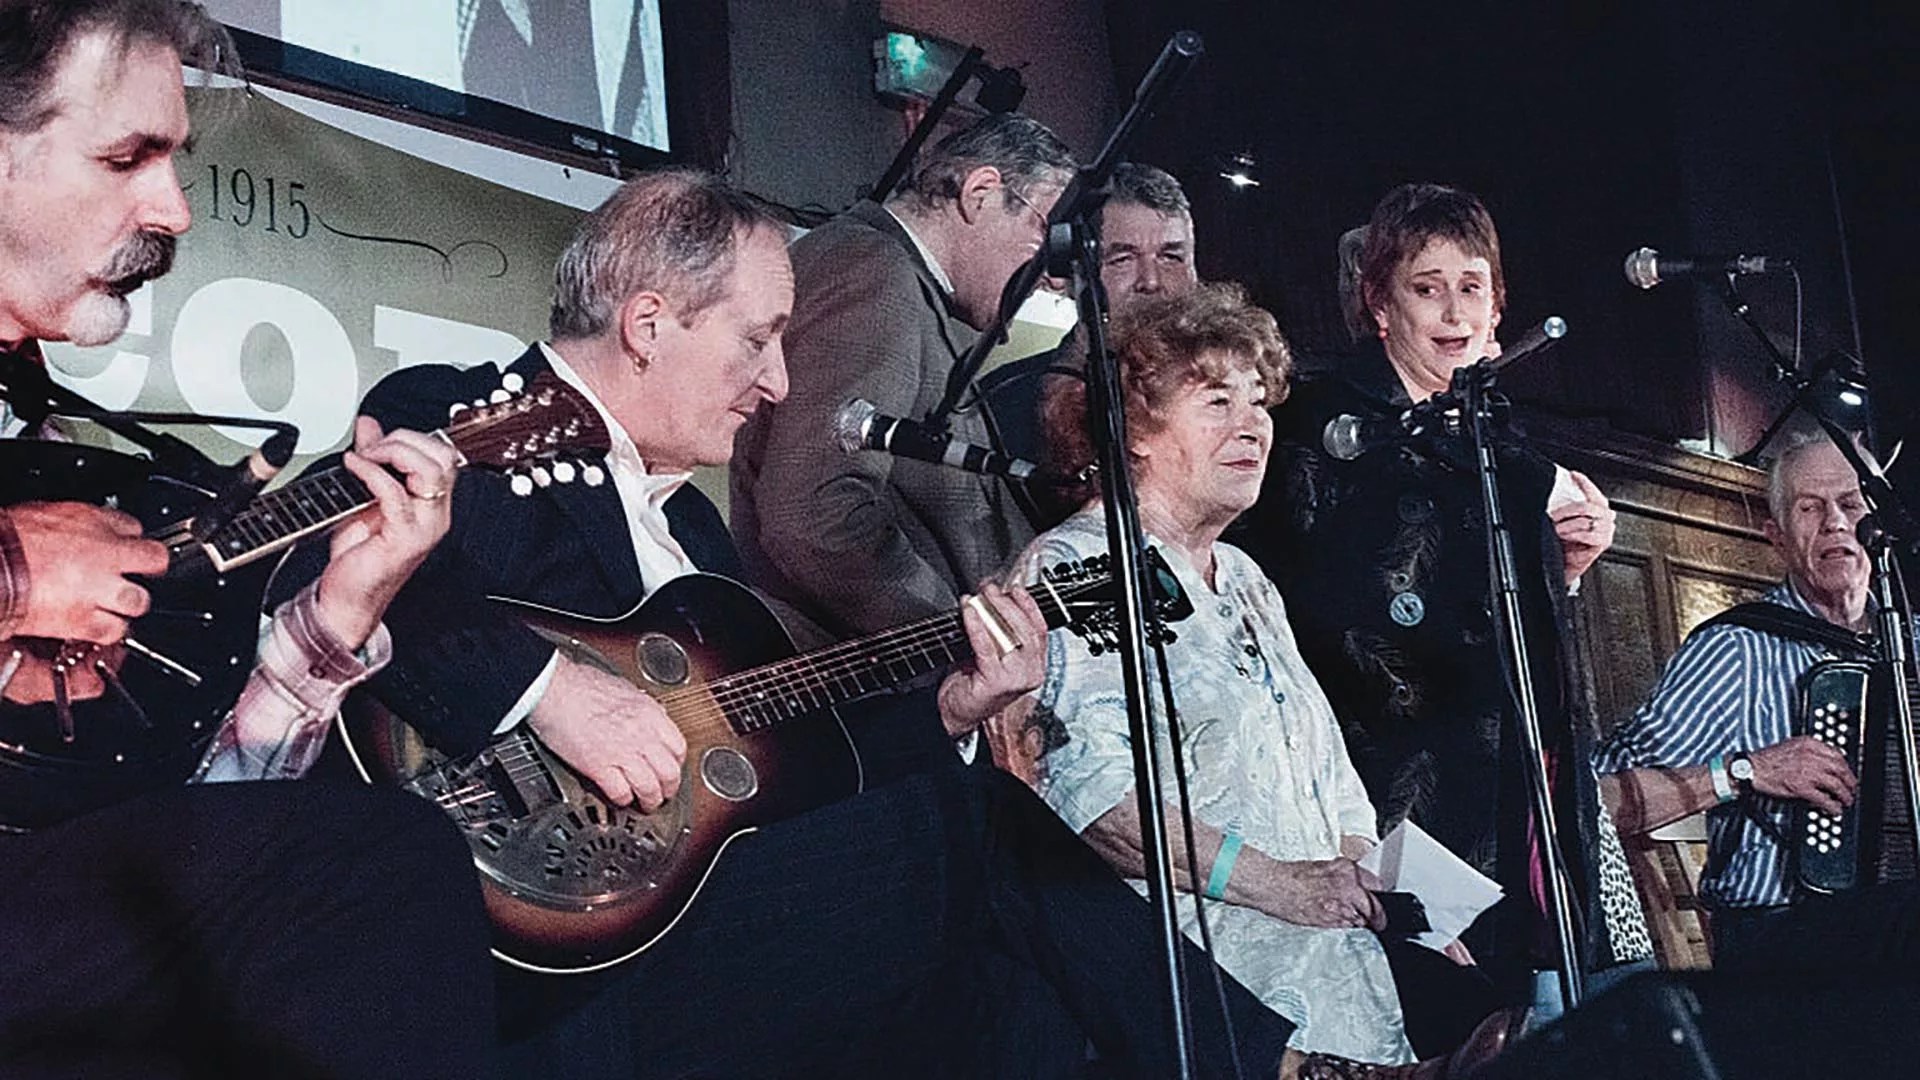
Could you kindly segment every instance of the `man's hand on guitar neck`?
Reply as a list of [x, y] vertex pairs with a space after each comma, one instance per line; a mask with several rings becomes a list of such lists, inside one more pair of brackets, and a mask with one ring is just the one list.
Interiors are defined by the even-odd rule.
[[983, 723], [1041, 685], [1045, 673], [1047, 625], [1036, 603], [1023, 587], [1004, 588], [990, 581], [981, 585], [979, 595], [965, 598], [960, 608], [974, 658], [947, 676], [938, 690], [939, 711], [947, 732], [956, 739], [977, 730]]
[[319, 580], [318, 615], [348, 649], [358, 649], [369, 640], [398, 590], [451, 527], [451, 491], [457, 468], [455, 451], [444, 442], [416, 432], [399, 430], [383, 435], [377, 422], [365, 416], [356, 420], [355, 449], [344, 456], [343, 465], [365, 484], [377, 502], [335, 528], [331, 538], [329, 563]]
[[129, 575], [158, 575], [168, 568], [168, 552], [160, 542], [144, 539], [141, 524], [129, 515], [77, 502], [21, 503], [4, 511], [19, 542], [24, 580], [14, 581], [10, 604], [13, 618], [0, 631], [3, 635], [108, 643], [124, 638], [128, 622], [146, 612], [150, 600], [146, 590], [129, 579]]
[[614, 804], [635, 806], [649, 813], [677, 792], [686, 751], [686, 739], [657, 702], [624, 679], [561, 656], [549, 685], [527, 720], [546, 747], [587, 778]]

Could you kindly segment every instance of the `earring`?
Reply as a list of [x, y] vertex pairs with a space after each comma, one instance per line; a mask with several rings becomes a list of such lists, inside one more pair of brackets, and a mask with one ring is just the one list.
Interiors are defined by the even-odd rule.
[[1377, 335], [1380, 340], [1385, 341], [1388, 336], [1388, 329], [1384, 326], [1377, 326]]

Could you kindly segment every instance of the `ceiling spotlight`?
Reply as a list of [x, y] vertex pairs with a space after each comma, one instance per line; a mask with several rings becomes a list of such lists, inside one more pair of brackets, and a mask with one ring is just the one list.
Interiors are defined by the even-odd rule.
[[1257, 165], [1253, 156], [1245, 151], [1221, 156], [1218, 162], [1218, 175], [1238, 191], [1261, 186], [1261, 182], [1257, 177]]

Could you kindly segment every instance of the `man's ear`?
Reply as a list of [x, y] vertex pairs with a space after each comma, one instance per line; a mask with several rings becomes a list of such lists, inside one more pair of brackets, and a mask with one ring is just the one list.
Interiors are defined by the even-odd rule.
[[969, 224], [975, 224], [985, 208], [992, 204], [989, 200], [1004, 199], [1004, 178], [995, 166], [982, 165], [970, 170], [962, 179], [958, 208], [963, 220]]
[[623, 349], [634, 361], [636, 367], [644, 369], [656, 358], [659, 347], [659, 332], [662, 321], [672, 317], [662, 296], [654, 291], [641, 291], [629, 297], [621, 304], [618, 314], [620, 339]]

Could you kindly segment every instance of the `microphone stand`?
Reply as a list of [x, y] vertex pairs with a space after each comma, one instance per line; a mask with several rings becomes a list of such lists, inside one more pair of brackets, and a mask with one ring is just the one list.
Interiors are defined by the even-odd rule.
[[1902, 756], [1902, 777], [1909, 818], [1920, 838], [1920, 752], [1908, 679], [1914, 657], [1913, 620], [1901, 589], [1897, 588], [1895, 558], [1898, 551], [1920, 556], [1920, 526], [1876, 463], [1869, 463], [1854, 443], [1853, 434], [1804, 398], [1804, 385], [1796, 395], [1795, 405], [1816, 420], [1855, 472], [1869, 511], [1856, 530], [1873, 563], [1871, 579], [1876, 609], [1877, 667], [1887, 682], [1892, 717]]
[[1493, 437], [1495, 414], [1505, 403], [1494, 391], [1496, 362], [1485, 359], [1454, 372], [1449, 391], [1458, 401], [1470, 435], [1480, 482], [1490, 581], [1498, 599], [1494, 610], [1525, 755], [1524, 765], [1559, 960], [1563, 1007], [1570, 1012], [1580, 1004], [1583, 994], [1583, 973], [1577, 951], [1570, 889], [1565, 869], [1546, 762], [1546, 750], [1535, 693], [1520, 596], [1520, 575], [1502, 505]]
[[871, 199], [884, 203], [905, 177], [919, 149], [929, 138], [984, 58], [984, 49], [976, 45], [969, 48], [927, 108], [922, 117], [872, 190]]
[[220, 465], [198, 449], [174, 435], [152, 430], [144, 425], [161, 424], [221, 425], [273, 432], [260, 448], [260, 458], [275, 471], [292, 459], [300, 429], [285, 421], [181, 412], [109, 410], [81, 394], [55, 383], [46, 369], [18, 354], [0, 354], [0, 396], [12, 404], [18, 417], [33, 425], [55, 415], [92, 422], [146, 450], [158, 472], [203, 490], [215, 497], [196, 517], [196, 529], [210, 533], [248, 503], [258, 486], [235, 485], [234, 468]]
[[[1077, 171], [1049, 214], [1046, 242], [1039, 253], [1016, 273], [1003, 292], [997, 318], [956, 365], [944, 399], [928, 418], [929, 427], [941, 429], [993, 348], [1005, 338], [1007, 325], [1043, 276], [1071, 277], [1077, 283], [1081, 320], [1089, 338], [1088, 401], [1103, 496], [1113, 577], [1120, 590], [1117, 633], [1126, 697], [1149, 899], [1160, 916], [1157, 943], [1166, 970], [1168, 1021], [1179, 1079], [1193, 1076], [1193, 1032], [1186, 994], [1172, 864], [1165, 818], [1159, 740], [1145, 658], [1160, 629], [1150, 603], [1144, 538], [1128, 462], [1123, 393], [1116, 364], [1107, 353], [1104, 335], [1106, 297], [1100, 285], [1098, 252], [1090, 221], [1100, 195], [1128, 147], [1204, 50], [1200, 35], [1189, 30], [1174, 34], [1136, 90], [1133, 101], [1093, 163]], [[1164, 718], [1175, 740], [1174, 716]]]

